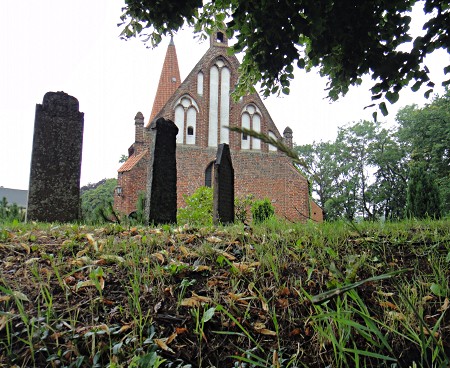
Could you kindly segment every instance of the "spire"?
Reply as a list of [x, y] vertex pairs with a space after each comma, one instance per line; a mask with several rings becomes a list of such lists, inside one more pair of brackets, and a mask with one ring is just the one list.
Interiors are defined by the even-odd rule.
[[172, 36], [169, 44], [167, 50], [159, 81], [158, 87], [153, 105], [152, 111], [149, 120], [149, 124], [161, 110], [171, 96], [179, 86], [181, 82], [176, 50], [173, 40], [173, 36]]

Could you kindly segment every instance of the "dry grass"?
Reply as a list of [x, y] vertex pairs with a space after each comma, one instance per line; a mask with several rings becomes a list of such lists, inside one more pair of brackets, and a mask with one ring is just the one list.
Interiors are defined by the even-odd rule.
[[[430, 365], [449, 364], [450, 319], [448, 313], [450, 290], [450, 226], [448, 221], [408, 222], [396, 224], [290, 224], [273, 220], [251, 228], [238, 225], [218, 228], [136, 227], [124, 228], [118, 225], [106, 225], [98, 228], [67, 224], [0, 224], [0, 366], [36, 367], [258, 367], [391, 366]], [[335, 288], [339, 289], [349, 285], [349, 290], [315, 304], [312, 297]], [[400, 270], [407, 270], [402, 274], [381, 280], [370, 280], [356, 287], [355, 282]]]

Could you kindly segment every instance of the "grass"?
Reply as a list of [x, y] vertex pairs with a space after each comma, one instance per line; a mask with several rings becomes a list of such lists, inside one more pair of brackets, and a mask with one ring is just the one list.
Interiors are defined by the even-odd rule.
[[77, 224], [0, 224], [0, 367], [268, 367], [412, 367], [447, 367], [450, 363], [450, 225], [449, 221], [408, 221], [397, 223], [373, 223], [293, 224], [272, 219], [249, 228], [239, 225], [206, 228], [176, 227], [153, 228], [110, 225], [94, 227]]

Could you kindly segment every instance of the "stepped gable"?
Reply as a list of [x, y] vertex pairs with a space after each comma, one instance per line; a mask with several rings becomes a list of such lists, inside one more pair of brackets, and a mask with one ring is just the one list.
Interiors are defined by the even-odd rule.
[[[226, 126], [249, 128], [283, 141], [290, 146], [292, 145], [292, 130], [288, 127], [281, 135], [259, 95], [255, 93], [241, 98], [236, 102], [231, 95], [238, 80], [238, 71], [240, 64], [237, 58], [227, 53], [228, 41], [225, 33], [220, 30], [211, 35], [209, 48], [196, 64], [189, 74], [174, 90], [172, 94], [161, 99], [161, 95], [168, 91], [168, 83], [172, 88], [171, 80], [161, 76], [152, 114], [145, 128], [142, 113], [135, 116], [135, 140], [129, 149], [129, 160], [119, 168], [118, 179], [118, 187], [115, 197], [114, 208], [120, 212], [129, 214], [136, 210], [139, 194], [146, 190], [149, 179], [148, 163], [152, 156], [150, 149], [154, 139], [151, 134], [150, 125], [161, 117], [173, 121], [178, 128], [176, 139], [177, 191], [177, 208], [185, 206], [185, 197], [191, 195], [201, 186], [211, 186], [212, 170], [215, 160], [217, 147], [222, 144], [229, 144], [234, 170], [234, 188], [236, 196], [242, 198], [250, 194], [259, 199], [269, 198], [278, 216], [294, 221], [304, 221], [309, 218], [321, 222], [322, 210], [310, 203], [309, 182], [294, 166], [291, 159], [275, 147], [243, 134], [229, 131]], [[171, 40], [164, 65], [162, 75], [171, 63], [178, 68], [178, 63], [173, 63], [175, 47]]]
[[[223, 60], [226, 66], [230, 67], [231, 73], [231, 81], [230, 85], [233, 86], [237, 84], [238, 76], [238, 70], [240, 63], [235, 55], [229, 55], [227, 51], [228, 45], [228, 41], [216, 42], [216, 38], [211, 37], [210, 47], [175, 91], [167, 100], [163, 107], [159, 111], [156, 115], [152, 115], [149, 122], [161, 117], [168, 119], [173, 119], [173, 111], [176, 104], [182, 96], [187, 94], [194, 99], [203, 111], [208, 111], [207, 91], [205, 91], [202, 97], [198, 96], [197, 89], [197, 77], [200, 71], [204, 74], [204, 80], [205, 90], [209, 88], [209, 71], [219, 58]], [[278, 139], [283, 139], [280, 133], [258, 93], [245, 96], [235, 103], [231, 97], [230, 104], [231, 110], [236, 109], [240, 109], [236, 112], [236, 116], [240, 114], [243, 107], [249, 103], [253, 103], [259, 108], [263, 116], [266, 126], [261, 129], [263, 131], [272, 131]], [[239, 119], [232, 119], [230, 115], [230, 126], [240, 126]], [[232, 145], [232, 149], [236, 149], [236, 147]]]
[[161, 73], [157, 91], [155, 97], [149, 121], [147, 126], [149, 126], [151, 122], [164, 106], [168, 100], [170, 98], [180, 85], [181, 81], [178, 62], [175, 45], [172, 37], [168, 46], [163, 66]]

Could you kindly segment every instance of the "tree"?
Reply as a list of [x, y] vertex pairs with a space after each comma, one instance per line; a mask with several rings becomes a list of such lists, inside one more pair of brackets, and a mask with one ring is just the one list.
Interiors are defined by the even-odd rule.
[[335, 219], [334, 212], [329, 213], [328, 210], [330, 210], [326, 204], [331, 200], [336, 197], [336, 191], [341, 173], [341, 169], [336, 160], [336, 144], [329, 142], [315, 143], [294, 147], [295, 152], [303, 159], [308, 167], [310, 181], [312, 184], [312, 194], [317, 200], [318, 205], [324, 210], [324, 219]]
[[450, 213], [450, 92], [448, 89], [443, 96], [436, 96], [431, 103], [419, 109], [416, 105], [408, 106], [400, 110], [396, 119], [399, 125], [397, 134], [399, 139], [403, 144], [409, 159], [412, 165], [423, 164], [425, 170], [430, 172], [435, 179], [439, 189], [442, 202], [442, 209], [444, 213]]
[[7, 222], [16, 220], [20, 221], [24, 221], [25, 219], [25, 209], [19, 207], [16, 203], [10, 204], [8, 202], [6, 198], [7, 197], [2, 197], [1, 201], [0, 202], [0, 222]]
[[[440, 48], [450, 51], [450, 35], [447, 28], [450, 23], [450, 7], [447, 0], [376, 0], [354, 1], [314, 0], [221, 0], [206, 2], [199, 0], [168, 0], [164, 1], [126, 0], [122, 18], [122, 38], [141, 36], [153, 46], [158, 45], [163, 35], [173, 34], [186, 24], [192, 26], [203, 37], [218, 29], [225, 29], [228, 37], [236, 36], [238, 42], [230, 49], [235, 53], [244, 52], [241, 68], [241, 76], [236, 89], [238, 96], [254, 91], [254, 86], [260, 81], [265, 96], [280, 92], [288, 94], [290, 82], [293, 78], [294, 65], [308, 71], [317, 66], [321, 75], [329, 77], [328, 96], [332, 101], [347, 93], [349, 86], [361, 84], [363, 75], [369, 74], [375, 82], [371, 89], [373, 101], [383, 98], [394, 104], [397, 100], [399, 91], [413, 81], [412, 90], [416, 91], [425, 83], [429, 88], [425, 94], [429, 96], [434, 85], [429, 78], [429, 70], [424, 64], [424, 57]], [[430, 18], [423, 26], [425, 34], [414, 39], [409, 35], [412, 7], [417, 3], [423, 4], [423, 10]], [[388, 114], [384, 101], [379, 104], [382, 114]], [[401, 51], [399, 46], [408, 44], [411, 50]], [[446, 73], [450, 71], [450, 65], [443, 69]], [[448, 79], [443, 85], [450, 84]]]
[[101, 211], [104, 213], [109, 211], [114, 201], [113, 193], [117, 183], [117, 179], [104, 179], [96, 184], [91, 184], [87, 186], [87, 190], [82, 188], [81, 201], [82, 216], [84, 221], [92, 223], [100, 222], [104, 221]]
[[374, 175], [375, 181], [369, 188], [369, 195], [378, 208], [377, 215], [382, 216], [386, 219], [401, 219], [405, 216], [406, 194], [406, 189], [408, 173], [408, 164], [406, 151], [403, 145], [398, 141], [395, 130], [380, 129], [376, 134], [375, 138], [370, 147], [371, 153], [369, 160], [370, 164], [376, 169]]
[[334, 220], [341, 217], [352, 219], [358, 216], [368, 219], [375, 219], [383, 216], [388, 219], [403, 218], [406, 201], [406, 185], [408, 169], [405, 150], [397, 140], [393, 131], [385, 129], [378, 125], [368, 121], [360, 121], [340, 129], [335, 142], [323, 142], [310, 145], [298, 146], [294, 149], [305, 161], [311, 175], [312, 190], [319, 203], [324, 208], [326, 220]]
[[408, 184], [407, 199], [407, 204], [406, 209], [408, 216], [419, 218], [424, 218], [428, 217], [437, 218], [441, 216], [439, 192], [433, 174], [426, 170], [423, 164], [415, 164], [411, 168]]

